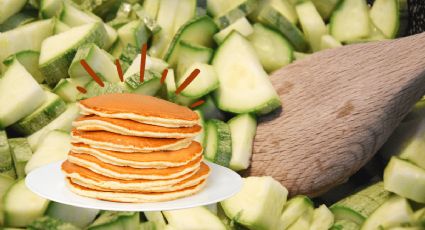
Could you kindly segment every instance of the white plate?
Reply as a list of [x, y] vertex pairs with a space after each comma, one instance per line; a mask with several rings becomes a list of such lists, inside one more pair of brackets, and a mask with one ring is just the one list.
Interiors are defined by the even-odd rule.
[[210, 162], [204, 162], [211, 168], [211, 173], [207, 180], [206, 186], [197, 194], [187, 197], [171, 201], [150, 203], [124, 203], [104, 201], [85, 197], [75, 194], [68, 189], [66, 185], [64, 175], [61, 171], [61, 162], [55, 162], [34, 170], [26, 177], [26, 184], [28, 188], [38, 195], [47, 199], [57, 202], [80, 207], [105, 210], [126, 211], [156, 211], [181, 209], [210, 204], [215, 203], [230, 197], [238, 192], [242, 186], [242, 179], [238, 174], [229, 169]]

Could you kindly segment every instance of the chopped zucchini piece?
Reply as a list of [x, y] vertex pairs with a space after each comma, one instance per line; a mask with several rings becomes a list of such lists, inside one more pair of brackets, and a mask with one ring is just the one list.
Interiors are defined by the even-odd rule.
[[361, 228], [361, 230], [373, 230], [381, 228], [386, 229], [393, 227], [398, 226], [409, 223], [412, 219], [413, 212], [409, 204], [406, 199], [398, 196], [394, 196], [388, 200], [384, 203], [369, 216], [364, 223]]
[[220, 84], [215, 94], [216, 100], [219, 108], [225, 111], [236, 113], [255, 113], [260, 115], [268, 113], [281, 106], [280, 99], [272, 85], [267, 74], [261, 65], [256, 55], [255, 50], [245, 38], [236, 32], [233, 32], [223, 43], [217, 50], [212, 63], [216, 71]]
[[281, 34], [276, 31], [269, 28], [259, 23], [253, 25], [254, 31], [248, 38], [250, 42], [253, 46], [260, 61], [262, 65], [267, 72], [272, 72], [291, 63], [293, 59], [293, 47]]
[[69, 151], [71, 147], [70, 142], [71, 138], [69, 134], [63, 131], [53, 130], [46, 134], [40, 143], [37, 149], [34, 153], [32, 157], [26, 165], [25, 170], [26, 174], [37, 168], [48, 164], [56, 161], [65, 160]]
[[291, 43], [297, 51], [304, 51], [308, 50], [308, 43], [304, 37], [303, 33], [298, 29], [296, 25], [291, 22], [288, 18], [277, 9], [271, 5], [266, 5], [261, 11], [258, 16], [258, 20], [263, 23], [277, 30], [285, 36]]
[[327, 49], [340, 47], [343, 45], [340, 42], [330, 35], [326, 34], [321, 37], [320, 49], [322, 50]]
[[244, 0], [243, 2], [231, 9], [217, 16], [214, 20], [219, 27], [219, 28], [223, 29], [227, 27], [235, 22], [239, 19], [244, 17], [254, 11], [257, 6], [257, 0]]
[[374, 25], [384, 34], [386, 38], [395, 38], [398, 32], [399, 26], [399, 0], [376, 0], [371, 8], [370, 13], [370, 17]]
[[204, 155], [206, 159], [223, 166], [228, 167], [231, 159], [232, 153], [232, 148], [231, 135], [229, 125], [222, 121], [214, 119], [207, 121], [205, 129], [206, 137], [206, 146], [204, 151]]
[[[106, 31], [102, 23], [96, 22], [98, 23], [93, 23], [75, 27], [67, 31], [50, 37], [43, 41], [41, 50], [39, 63], [41, 72], [44, 74], [47, 83], [54, 86], [59, 80], [68, 76], [68, 70], [79, 47], [85, 44], [94, 43], [100, 47], [104, 47], [104, 36], [106, 36]], [[64, 45], [64, 40], [67, 43]]]
[[79, 108], [77, 104], [73, 103], [67, 105], [67, 109], [60, 115], [54, 120], [44, 127], [28, 137], [28, 141], [30, 145], [32, 150], [35, 151], [38, 147], [41, 141], [42, 142], [45, 138], [45, 137], [50, 131], [55, 130], [61, 130], [66, 132], [70, 132], [71, 131], [72, 123], [79, 115]]
[[32, 22], [9, 31], [0, 34], [0, 66], [4, 73], [3, 60], [11, 55], [16, 53], [20, 51], [27, 50], [40, 51], [41, 45], [45, 39], [53, 34], [53, 30], [55, 22], [53, 19], [43, 20]]
[[197, 63], [209, 63], [213, 57], [214, 51], [213, 49], [199, 45], [187, 42], [182, 40], [177, 46], [176, 49], [178, 49], [178, 60], [176, 66], [176, 80], [179, 81], [183, 77], [185, 73], [192, 64]]
[[51, 217], [57, 219], [70, 223], [80, 228], [84, 228], [94, 221], [98, 214], [100, 210], [94, 209], [82, 208], [55, 202], [51, 202], [45, 214], [46, 215]]
[[102, 230], [109, 229], [113, 230], [114, 229], [129, 230], [138, 229], [139, 224], [140, 220], [139, 219], [139, 212], [126, 212], [106, 211], [102, 211], [99, 217], [89, 226], [88, 226], [87, 230]]
[[321, 40], [323, 35], [327, 34], [327, 29], [325, 24], [320, 15], [311, 1], [306, 1], [301, 3], [296, 6], [296, 10], [301, 26], [306, 38], [309, 42], [313, 52], [319, 51], [321, 47], [320, 48]]
[[425, 170], [409, 162], [400, 159], [396, 157], [392, 157], [390, 161], [384, 171], [384, 185], [386, 190], [393, 192], [401, 196], [415, 201], [421, 203], [425, 203], [425, 193], [422, 191], [425, 191]]
[[32, 134], [41, 129], [48, 124], [66, 110], [66, 104], [60, 97], [55, 94], [48, 91], [45, 91], [46, 98], [45, 102], [41, 105], [33, 112], [27, 116], [23, 118], [11, 126], [13, 130], [23, 135], [28, 135]]
[[17, 59], [14, 59], [0, 80], [0, 107], [2, 108], [0, 111], [0, 129], [8, 126], [14, 123], [28, 115], [38, 108], [46, 99], [46, 96], [42, 88], [21, 64]]
[[171, 227], [178, 229], [194, 229], [217, 230], [226, 230], [226, 228], [219, 218], [206, 208], [204, 207], [196, 207], [192, 208], [170, 211], [163, 211], [163, 213], [168, 222]]
[[326, 206], [327, 205], [322, 204], [317, 208], [313, 211], [313, 215], [310, 230], [327, 230], [331, 228], [334, 222], [334, 217], [332, 213]]
[[218, 28], [214, 22], [210, 17], [206, 16], [203, 16], [196, 18], [189, 21], [182, 26], [181, 26], [179, 30], [174, 37], [163, 59], [168, 62], [171, 67], [176, 67], [177, 63], [179, 59], [179, 45], [182, 40], [190, 44], [198, 45], [208, 47], [212, 47], [213, 43], [213, 35], [217, 32]]
[[195, 62], [188, 68], [187, 68], [186, 72], [183, 76], [179, 78], [177, 85], [179, 86], [183, 84], [183, 83], [196, 68], [201, 72], [198, 75], [181, 93], [184, 96], [194, 98], [199, 98], [204, 96], [208, 94], [217, 88], [219, 84], [217, 75], [216, 74], [214, 68], [210, 65], [202, 63]]
[[89, 82], [92, 78], [83, 67], [80, 62], [84, 59], [90, 67], [99, 75], [105, 80], [112, 83], [120, 81], [116, 68], [115, 64], [113, 63], [113, 59], [111, 55], [105, 51], [101, 49], [94, 43], [90, 43], [82, 46], [78, 48], [77, 52], [68, 70], [69, 77], [76, 79], [81, 78], [86, 78]]
[[3, 199], [4, 210], [4, 214], [5, 226], [14, 227], [25, 227], [35, 220], [43, 215], [48, 206], [49, 201], [35, 194], [26, 187], [24, 179], [21, 179], [9, 188], [5, 195]]
[[248, 169], [252, 153], [252, 148], [254, 137], [256, 132], [257, 122], [255, 117], [249, 114], [241, 114], [234, 117], [228, 121], [229, 126], [231, 135], [232, 143], [232, 156], [229, 165], [230, 168], [236, 171]]
[[15, 169], [14, 168], [13, 161], [7, 137], [6, 131], [2, 130], [0, 130], [0, 176], [6, 176], [15, 179], [16, 177]]
[[214, 39], [218, 44], [222, 43], [229, 34], [233, 31], [237, 31], [242, 35], [246, 37], [253, 33], [254, 29], [246, 18], [247, 17], [241, 17], [233, 23], [220, 31], [216, 34], [214, 35]]
[[11, 153], [13, 160], [15, 169], [18, 179], [21, 179], [25, 177], [25, 167], [28, 161], [31, 159], [32, 155], [32, 151], [30, 147], [26, 138], [12, 138], [8, 140], [10, 147]]
[[8, 18], [17, 13], [23, 8], [26, 2], [26, 0], [4, 0], [0, 1], [0, 24], [1, 24], [7, 20]]
[[279, 218], [282, 208], [286, 201], [288, 193], [287, 189], [284, 187], [277, 181], [270, 177], [248, 177], [243, 179], [243, 186], [240, 192], [232, 197], [221, 202], [222, 207], [228, 217], [245, 226], [251, 229], [266, 230], [280, 228]]
[[330, 20], [330, 32], [333, 37], [342, 42], [357, 40], [363, 38], [368, 37], [370, 33], [370, 29], [369, 10], [367, 4], [365, 0], [340, 0], [342, 1], [337, 7], [333, 13]]
[[12, 61], [16, 58], [25, 68], [38, 83], [43, 83], [44, 81], [44, 77], [42, 73], [40, 71], [38, 65], [39, 58], [40, 54], [38, 51], [29, 50], [25, 50], [16, 53], [10, 56], [2, 62], [7, 66], [8, 66], [14, 62]]
[[127, 44], [129, 44], [136, 47], [140, 48], [143, 44], [147, 43], [148, 40], [151, 34], [149, 30], [147, 28], [142, 20], [136, 20], [128, 23], [118, 29], [118, 36], [120, 40], [119, 40], [126, 48]]

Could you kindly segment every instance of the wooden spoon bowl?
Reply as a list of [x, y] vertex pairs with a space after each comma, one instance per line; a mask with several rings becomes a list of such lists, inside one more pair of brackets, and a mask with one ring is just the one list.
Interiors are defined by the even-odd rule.
[[425, 33], [395, 40], [346, 46], [317, 53], [283, 68], [272, 74], [271, 79], [282, 101], [282, 109], [260, 119], [253, 147], [252, 163], [247, 173], [254, 176], [265, 175], [272, 176], [286, 186], [292, 195], [298, 194], [319, 195], [339, 184], [344, 182], [364, 165], [384, 143], [413, 105], [425, 93]]

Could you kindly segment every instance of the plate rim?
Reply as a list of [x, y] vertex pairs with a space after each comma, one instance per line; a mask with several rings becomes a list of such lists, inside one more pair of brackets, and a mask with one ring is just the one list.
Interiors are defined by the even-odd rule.
[[[169, 202], [171, 203], [183, 199], [187, 199], [203, 192], [205, 188], [204, 188], [199, 192], [193, 195], [169, 201], [142, 203], [129, 203], [106, 201], [98, 199], [82, 196], [74, 193], [67, 188], [64, 180], [60, 187], [65, 189], [80, 199], [89, 199], [96, 202], [103, 202], [97, 206], [92, 204], [85, 204], [85, 200], [80, 200], [77, 202], [66, 200], [58, 199], [54, 196], [49, 196], [40, 191], [32, 186], [31, 180], [38, 171], [45, 170], [48, 168], [56, 167], [60, 172], [60, 166], [65, 160], [56, 161], [42, 166], [31, 171], [25, 178], [26, 187], [32, 192], [45, 199], [59, 203], [83, 208], [94, 209], [117, 211], [165, 211], [183, 209], [212, 204], [222, 201], [238, 193], [242, 188], [242, 177], [236, 172], [226, 167], [214, 163], [204, 159], [203, 161], [214, 170], [220, 169], [226, 171], [226, 173], [232, 175], [232, 179], [236, 180], [232, 182], [234, 189], [230, 193], [223, 196], [219, 196], [213, 199], [209, 199], [201, 202], [195, 202], [184, 205], [171, 206], [170, 208], [163, 208], [164, 203]], [[56, 180], [52, 181], [47, 178], [43, 178], [51, 183], [55, 183]], [[155, 208], [155, 204], [163, 204], [161, 205]], [[127, 209], [123, 208], [127, 205], [131, 207]], [[207, 184], [212, 174], [207, 178]], [[149, 203], [148, 207], [144, 206]], [[104, 207], [108, 205], [108, 208]], [[69, 195], [64, 195], [65, 197]]]

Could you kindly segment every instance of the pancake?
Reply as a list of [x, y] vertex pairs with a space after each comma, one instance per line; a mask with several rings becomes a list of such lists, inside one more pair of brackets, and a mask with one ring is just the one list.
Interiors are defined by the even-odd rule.
[[103, 117], [126, 119], [128, 119], [143, 123], [167, 127], [190, 127], [199, 124], [199, 115], [186, 107], [178, 105], [174, 103], [151, 96], [135, 94], [107, 94], [95, 97], [94, 97], [80, 101], [81, 113], [85, 115], [94, 114]]
[[201, 156], [203, 150], [201, 145], [198, 142], [194, 141], [186, 148], [170, 151], [162, 151], [139, 153], [133, 153], [117, 152], [113, 151], [94, 148], [88, 145], [79, 143], [73, 143], [71, 148], [73, 153], [80, 153], [89, 154], [93, 156], [106, 163], [112, 164], [120, 166], [128, 166], [136, 168], [160, 168], [175, 167], [185, 165], [191, 161]]
[[201, 132], [201, 125], [196, 125], [189, 127], [174, 128], [145, 124], [131, 120], [130, 120], [102, 117], [95, 115], [90, 116], [85, 116], [80, 118], [73, 122], [73, 125], [76, 129], [84, 131], [107, 131], [124, 135], [135, 136], [147, 137], [160, 138], [190, 138], [195, 136]]
[[127, 193], [119, 192], [108, 192], [96, 190], [84, 187], [80, 185], [73, 183], [70, 179], [66, 178], [67, 184], [71, 191], [79, 195], [83, 196], [97, 199], [117, 202], [132, 203], [138, 203], [157, 202], [173, 200], [189, 196], [194, 194], [198, 192], [205, 186], [206, 182], [205, 180], [194, 186], [190, 187], [180, 190], [171, 192], [153, 193], [144, 193], [136, 192], [138, 193], [125, 192]]
[[86, 154], [76, 154], [71, 151], [68, 155], [68, 161], [70, 162], [89, 169], [94, 172], [109, 177], [126, 180], [138, 179], [159, 180], [176, 178], [193, 171], [199, 168], [202, 161], [202, 156], [199, 157], [185, 165], [176, 167], [165, 168], [161, 169], [149, 168], [135, 168], [124, 166], [119, 166], [105, 163], [93, 156]]
[[210, 172], [209, 168], [206, 164], [202, 163], [200, 169], [175, 179], [167, 180], [121, 180], [107, 177], [93, 172], [88, 169], [76, 165], [69, 162], [62, 164], [62, 170], [71, 181], [82, 186], [93, 189], [102, 191], [123, 192], [168, 192], [175, 191], [194, 186], [207, 178]]
[[146, 152], [166, 150], [176, 150], [180, 149], [185, 148], [193, 141], [189, 138], [182, 139], [160, 138], [140, 137], [130, 136], [126, 136], [114, 133], [103, 131], [79, 131], [75, 129], [71, 133], [71, 143], [82, 143], [87, 144], [96, 148], [122, 152]]

